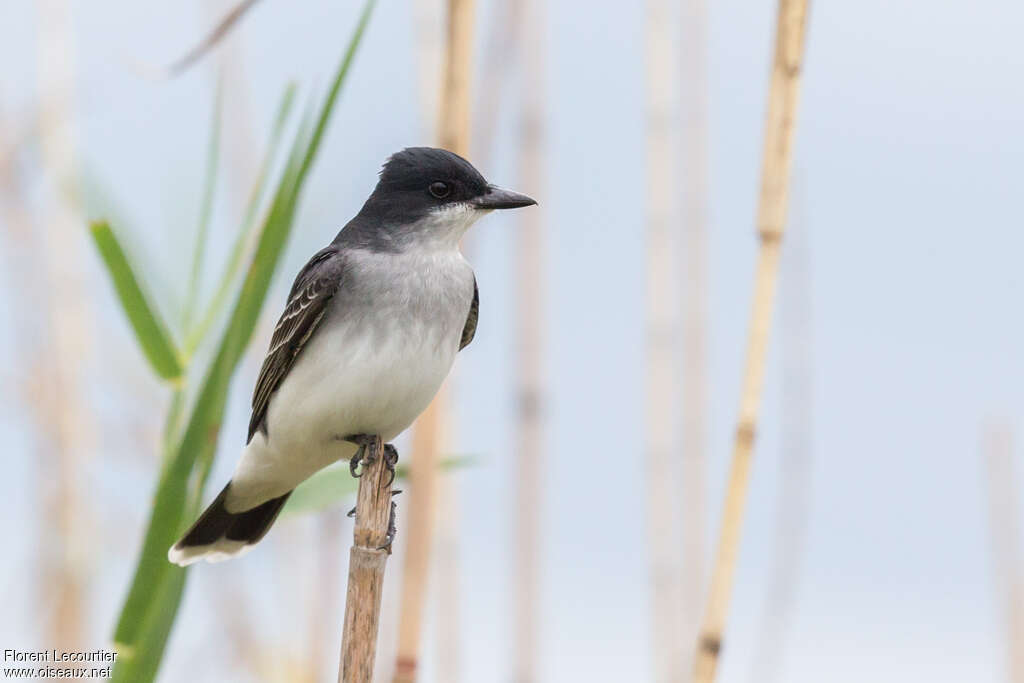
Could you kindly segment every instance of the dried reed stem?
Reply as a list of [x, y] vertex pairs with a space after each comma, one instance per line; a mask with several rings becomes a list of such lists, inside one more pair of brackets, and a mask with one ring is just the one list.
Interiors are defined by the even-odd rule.
[[84, 399], [80, 381], [91, 354], [91, 322], [95, 319], [90, 310], [81, 262], [83, 239], [80, 216], [73, 202], [78, 200], [74, 93], [75, 89], [74, 34], [72, 7], [66, 0], [43, 0], [37, 4], [38, 50], [39, 124], [42, 171], [48, 176], [47, 199], [38, 228], [43, 238], [41, 257], [46, 287], [42, 297], [47, 321], [47, 340], [40, 348], [38, 373], [46, 392], [37, 406], [43, 440], [52, 435], [52, 458], [42, 476], [52, 487], [47, 503], [47, 531], [57, 541], [44, 544], [43, 592], [55, 608], [52, 620], [52, 642], [56, 645], [80, 645], [86, 606], [85, 578], [90, 564], [88, 524], [82, 524], [88, 513], [80, 496], [80, 468], [95, 446], [95, 418]]
[[646, 385], [645, 424], [647, 473], [647, 538], [652, 590], [651, 597], [654, 671], [656, 683], [668, 683], [682, 679], [683, 643], [682, 637], [680, 557], [676, 485], [678, 470], [678, 435], [676, 425], [676, 372], [678, 361], [678, 310], [675, 258], [678, 235], [677, 192], [673, 148], [673, 44], [668, 0], [648, 0], [646, 21], [647, 75], [647, 102], [646, 147], [648, 170], [647, 184]]
[[412, 3], [415, 38], [416, 64], [418, 79], [418, 90], [423, 130], [427, 135], [435, 135], [437, 130], [437, 119], [441, 92], [440, 83], [443, 75], [444, 37], [444, 14], [442, 0], [416, 0]]
[[730, 475], [725, 501], [718, 548], [705, 615], [698, 641], [695, 680], [699, 683], [710, 683], [714, 679], [733, 582], [757, 422], [776, 285], [781, 241], [785, 224], [799, 80], [803, 53], [807, 0], [780, 0], [778, 9], [774, 63], [766, 118], [761, 187], [758, 216], [760, 247], [754, 285], [754, 297], [750, 322], [746, 365]]
[[1008, 679], [1011, 683], [1024, 683], [1024, 582], [1021, 574], [1020, 539], [1020, 528], [1018, 522], [1020, 511], [1019, 495], [1016, 487], [1017, 475], [1014, 467], [1012, 436], [1008, 426], [990, 426], [986, 432], [982, 450], [988, 466], [988, 485], [993, 558], [997, 589], [1003, 593], [997, 601], [1005, 604], [1005, 616], [1007, 633]]
[[[410, 683], [416, 680], [424, 607], [437, 513], [438, 468], [441, 427], [448, 409], [447, 391], [443, 388], [417, 421], [413, 435], [413, 452], [410, 470], [409, 528], [406, 534], [405, 562], [403, 568], [402, 596], [394, 683]], [[474, 0], [448, 0], [448, 14], [446, 56], [439, 117], [439, 146], [466, 156], [469, 148], [470, 92], [473, 38]]]
[[438, 459], [437, 446], [441, 405], [445, 403], [446, 393], [443, 389], [416, 423], [412, 443], [413, 456], [410, 467], [408, 485], [409, 490], [408, 525], [403, 531], [406, 541], [403, 568], [400, 613], [394, 683], [412, 682], [416, 679], [421, 630], [430, 562], [430, 553], [436, 517], [438, 477], [436, 473]]
[[372, 683], [376, 649], [384, 573], [389, 551], [386, 547], [389, 519], [392, 505], [391, 474], [387, 469], [382, 444], [378, 436], [367, 447], [367, 457], [374, 462], [365, 467], [358, 488], [353, 540], [350, 552], [348, 583], [343, 631], [341, 660], [338, 679], [339, 683]]
[[706, 490], [706, 465], [708, 406], [706, 341], [708, 322], [707, 299], [707, 137], [706, 35], [708, 20], [705, 0], [683, 0], [681, 50], [681, 128], [684, 168], [681, 198], [683, 269], [686, 275], [682, 306], [682, 458], [682, 537], [683, 553], [681, 569], [682, 644], [683, 649], [679, 681], [694, 667], [694, 650], [705, 580], [705, 544], [704, 531], [708, 504]]
[[[542, 532], [541, 522], [544, 488], [541, 474], [544, 468], [543, 429], [545, 402], [543, 372], [544, 313], [545, 309], [544, 242], [540, 211], [528, 211], [521, 214], [517, 248], [518, 277], [517, 282], [517, 348], [518, 386], [516, 464], [518, 470], [516, 500], [512, 516], [515, 526], [514, 623], [514, 680], [518, 683], [532, 683], [537, 681], [541, 623], [538, 612], [540, 604], [540, 580], [539, 563]], [[520, 142], [520, 172], [522, 186], [529, 192], [538, 191], [543, 183], [544, 115], [544, 77], [542, 40], [537, 38], [523, 51], [524, 69]], [[543, 26], [542, 0], [521, 0], [519, 35], [529, 36], [528, 27]]]

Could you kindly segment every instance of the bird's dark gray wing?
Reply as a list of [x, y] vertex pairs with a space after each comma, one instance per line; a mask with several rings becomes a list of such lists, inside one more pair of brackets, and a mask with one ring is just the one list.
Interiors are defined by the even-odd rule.
[[477, 284], [474, 276], [474, 290], [473, 297], [469, 313], [462, 332], [459, 349], [460, 351], [468, 345], [474, 338], [477, 326], [479, 314], [479, 297]]
[[336, 247], [330, 246], [315, 254], [299, 273], [290, 292], [287, 305], [275, 328], [270, 345], [256, 384], [252, 401], [252, 412], [249, 426], [248, 443], [258, 429], [267, 435], [266, 414], [271, 397], [291, 368], [305, 344], [313, 333], [325, 314], [329, 302], [338, 289], [345, 264]]

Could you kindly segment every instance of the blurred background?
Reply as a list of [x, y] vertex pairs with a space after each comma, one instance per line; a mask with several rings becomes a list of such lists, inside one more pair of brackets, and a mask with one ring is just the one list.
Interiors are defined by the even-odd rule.
[[[475, 342], [460, 354], [450, 386], [443, 455], [473, 457], [440, 478], [440, 513], [418, 649], [420, 681], [683, 681], [713, 554], [738, 402], [757, 241], [754, 226], [775, 15], [772, 1], [603, 3], [478, 0], [473, 15], [468, 156], [490, 180], [536, 196], [541, 206], [530, 216], [494, 215], [474, 226], [464, 248], [480, 283], [481, 315]], [[1021, 681], [1021, 611], [1019, 558], [1024, 325], [1020, 321], [1023, 239], [1024, 5], [1008, 1], [887, 3], [814, 3], [810, 13], [780, 287], [741, 549], [718, 681]], [[149, 518], [170, 391], [147, 367], [87, 230], [88, 219], [109, 218], [164, 318], [179, 321], [191, 282], [207, 300], [232, 249], [287, 82], [296, 82], [295, 110], [321, 100], [362, 10], [356, 2], [256, 2], [211, 51], [174, 78], [159, 71], [198, 45], [236, 4], [222, 0], [157, 3], [17, 1], [0, 4], [0, 198], [2, 403], [0, 433], [7, 468], [0, 512], [2, 538], [0, 648], [109, 648]], [[253, 339], [231, 384], [210, 490], [229, 477], [245, 437], [250, 391], [293, 274], [361, 207], [386, 156], [406, 146], [436, 143], [447, 6], [440, 0], [382, 3], [374, 11], [329, 123]], [[329, 507], [286, 517], [244, 560], [193, 567], [159, 677], [163, 681], [328, 681], [336, 676], [352, 502], [342, 495]], [[395, 667], [408, 510], [403, 509], [386, 583], [377, 672], [387, 682]], [[190, 271], [213, 132], [219, 159], [201, 277]], [[523, 474], [524, 389], [538, 399], [533, 479]], [[667, 482], [667, 515], [652, 516], [652, 489]], [[649, 376], [670, 379], [654, 412]], [[536, 567], [536, 582], [522, 584], [523, 567]], [[652, 225], [666, 229], [653, 251]], [[673, 456], [659, 465], [655, 445]]]

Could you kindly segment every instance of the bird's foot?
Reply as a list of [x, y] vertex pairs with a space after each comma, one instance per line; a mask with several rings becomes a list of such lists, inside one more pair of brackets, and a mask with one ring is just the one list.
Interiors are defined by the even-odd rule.
[[[358, 449], [349, 461], [350, 473], [355, 478], [361, 477], [366, 468], [374, 463], [373, 454], [372, 450], [368, 448], [373, 443], [376, 438], [375, 436], [366, 434], [358, 434], [345, 437], [344, 440], [357, 445]], [[358, 470], [360, 463], [363, 467], [363, 470]], [[371, 452], [371, 456], [367, 457], [367, 452]]]

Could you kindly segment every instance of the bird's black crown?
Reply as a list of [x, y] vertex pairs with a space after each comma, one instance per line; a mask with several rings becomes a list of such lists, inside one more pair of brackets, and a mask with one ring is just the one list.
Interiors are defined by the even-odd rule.
[[450, 202], [465, 201], [485, 194], [488, 190], [488, 183], [472, 164], [457, 154], [443, 149], [424, 147], [409, 147], [391, 156], [381, 170], [377, 193], [408, 192], [421, 193], [439, 202]]

